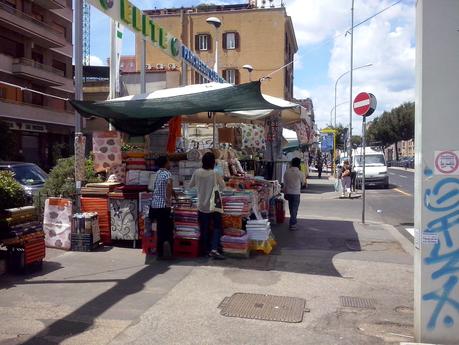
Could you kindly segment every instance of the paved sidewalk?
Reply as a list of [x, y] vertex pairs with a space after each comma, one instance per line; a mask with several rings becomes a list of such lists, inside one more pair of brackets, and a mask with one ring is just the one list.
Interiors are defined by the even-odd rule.
[[[289, 232], [286, 224], [273, 226], [278, 245], [270, 256], [256, 255], [250, 259], [230, 259], [220, 262], [205, 259], [168, 262], [146, 261], [140, 250], [125, 248], [109, 248], [93, 253], [62, 252], [49, 250], [49, 257], [44, 272], [28, 277], [2, 276], [0, 283], [0, 345], [13, 344], [115, 344], [316, 344], [395, 344], [412, 340], [413, 273], [409, 242], [391, 227], [377, 222], [377, 217], [366, 225], [360, 224], [354, 214], [347, 212], [353, 208], [353, 200], [335, 199], [332, 181], [311, 179], [307, 193], [303, 193], [298, 232]], [[285, 323], [223, 317], [218, 306], [223, 299], [237, 292], [257, 293], [305, 298], [310, 312], [305, 313], [302, 323]], [[340, 296], [374, 299], [375, 309], [350, 308], [340, 304]]]

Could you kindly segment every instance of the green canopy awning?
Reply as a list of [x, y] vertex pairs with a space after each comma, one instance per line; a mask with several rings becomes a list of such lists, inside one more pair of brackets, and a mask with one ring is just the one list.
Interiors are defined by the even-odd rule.
[[158, 129], [172, 117], [182, 115], [190, 115], [202, 112], [217, 112], [228, 113], [246, 111], [274, 109], [287, 109], [299, 106], [275, 97], [262, 96], [260, 81], [236, 85], [213, 83], [194, 85], [178, 88], [161, 90], [146, 94], [123, 97], [101, 102], [71, 100], [71, 104], [82, 116], [89, 117], [94, 116], [104, 118], [119, 130], [135, 135], [142, 135], [150, 133]]

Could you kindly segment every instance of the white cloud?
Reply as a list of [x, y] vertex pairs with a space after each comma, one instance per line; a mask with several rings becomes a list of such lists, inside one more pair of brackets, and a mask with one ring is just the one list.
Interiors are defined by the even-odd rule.
[[[371, 62], [373, 66], [354, 71], [353, 96], [362, 91], [372, 92], [378, 98], [378, 106], [376, 112], [370, 119], [404, 102], [414, 100], [415, 74], [414, 70], [415, 50], [415, 4], [403, 2], [354, 29], [354, 68]], [[328, 38], [332, 43], [330, 60], [328, 66], [328, 77], [318, 86], [296, 85], [294, 92], [300, 93], [307, 91], [314, 103], [316, 118], [319, 128], [329, 124], [331, 111], [333, 122], [334, 88], [336, 79], [350, 69], [350, 36], [336, 35], [344, 32], [350, 25], [350, 0], [338, 5], [336, 0], [313, 1], [309, 0], [294, 0], [286, 7], [293, 18], [298, 41], [303, 50], [313, 48]], [[339, 80], [337, 91], [337, 104], [348, 102], [337, 107], [337, 122], [346, 126], [349, 122], [349, 75]], [[389, 5], [393, 1], [367, 0], [355, 0], [356, 24]], [[361, 119], [353, 114], [353, 131], [358, 135], [361, 130]]]
[[91, 55], [90, 58], [90, 65], [93, 66], [106, 66], [106, 62], [105, 62], [100, 58], [97, 56]]
[[302, 99], [311, 97], [311, 93], [309, 90], [299, 87], [295, 85], [294, 88], [293, 95], [294, 93], [294, 98], [298, 99]]

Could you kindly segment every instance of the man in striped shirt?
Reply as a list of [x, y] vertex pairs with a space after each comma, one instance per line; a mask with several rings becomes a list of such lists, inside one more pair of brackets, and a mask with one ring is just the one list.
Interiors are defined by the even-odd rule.
[[166, 156], [157, 158], [156, 163], [159, 169], [156, 175], [152, 191], [153, 195], [151, 202], [149, 216], [152, 222], [157, 221], [157, 255], [158, 259], [168, 258], [172, 257], [173, 234], [173, 224], [171, 216], [171, 205], [173, 190], [172, 176], [169, 170], [170, 165]]

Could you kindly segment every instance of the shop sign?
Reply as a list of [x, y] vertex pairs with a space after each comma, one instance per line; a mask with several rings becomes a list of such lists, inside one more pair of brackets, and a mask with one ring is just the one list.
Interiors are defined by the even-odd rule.
[[198, 73], [212, 81], [216, 82], [225, 83], [225, 80], [221, 77], [212, 69], [208, 66], [188, 48], [184, 44], [181, 47], [181, 56], [184, 61], [198, 72]]
[[138, 8], [127, 0], [89, 0], [91, 4], [108, 16], [124, 25], [130, 30], [141, 35], [154, 46], [160, 49], [169, 56], [177, 60], [180, 60], [180, 48], [181, 44], [180, 40], [175, 37], [154, 22], [149, 16], [145, 14]]

